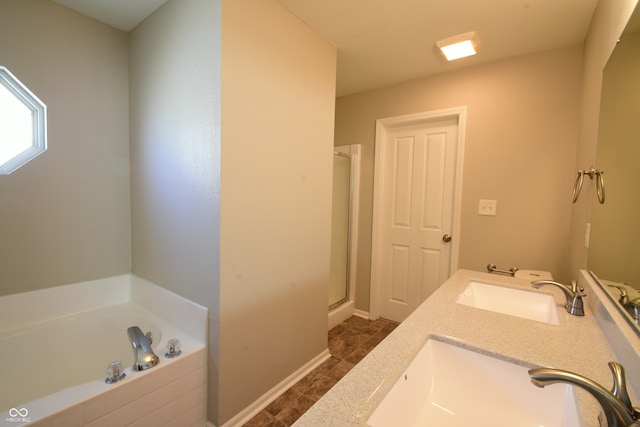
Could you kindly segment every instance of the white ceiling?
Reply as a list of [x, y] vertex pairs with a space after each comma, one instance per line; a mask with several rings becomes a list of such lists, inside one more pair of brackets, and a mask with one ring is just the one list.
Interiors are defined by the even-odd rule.
[[[525, 54], [563, 47], [579, 45], [585, 38], [597, 0], [277, 0], [338, 49], [337, 96], [359, 92], [425, 76]], [[131, 29], [168, 0], [51, 0], [60, 4], [125, 31]], [[435, 50], [435, 41], [469, 31], [476, 31], [481, 39], [481, 53], [475, 56], [446, 64]]]
[[[337, 96], [363, 91], [429, 75], [525, 54], [563, 47], [579, 45], [585, 38], [597, 0], [321, 0], [277, 0], [336, 47], [338, 51]], [[435, 50], [435, 41], [469, 31], [477, 31], [481, 41], [481, 51], [479, 55], [446, 64]]]
[[118, 29], [128, 32], [161, 6], [169, 0], [50, 0], [68, 8], [112, 26]]

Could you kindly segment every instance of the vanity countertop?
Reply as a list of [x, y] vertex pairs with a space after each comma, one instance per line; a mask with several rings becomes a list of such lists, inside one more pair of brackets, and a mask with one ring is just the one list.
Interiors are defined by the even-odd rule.
[[[557, 303], [560, 325], [552, 325], [457, 304], [456, 300], [471, 280], [524, 289], [532, 289], [530, 281], [504, 276], [460, 269], [436, 291], [294, 424], [298, 427], [323, 425], [340, 426], [367, 426], [366, 421], [430, 336], [444, 337], [461, 346], [482, 351], [499, 358], [531, 368], [550, 367], [572, 371], [584, 375], [610, 389], [613, 381], [607, 363], [616, 359], [589, 306], [585, 303], [585, 316], [579, 317], [568, 314], [564, 308], [565, 296], [558, 287], [546, 286], [535, 292], [552, 293]], [[598, 427], [599, 404], [585, 391], [575, 388], [584, 427]]]

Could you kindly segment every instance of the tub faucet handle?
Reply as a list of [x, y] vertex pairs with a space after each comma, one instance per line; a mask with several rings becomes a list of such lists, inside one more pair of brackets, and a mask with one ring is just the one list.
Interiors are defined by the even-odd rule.
[[168, 358], [174, 358], [182, 354], [180, 340], [176, 338], [171, 338], [167, 343], [165, 357]]
[[126, 375], [124, 371], [124, 366], [120, 360], [115, 360], [110, 363], [106, 370], [107, 378], [105, 379], [105, 383], [110, 384], [117, 382], [125, 378]]

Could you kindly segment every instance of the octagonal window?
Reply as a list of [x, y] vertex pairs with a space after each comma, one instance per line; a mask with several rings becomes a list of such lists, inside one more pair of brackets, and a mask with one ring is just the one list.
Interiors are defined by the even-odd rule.
[[0, 174], [9, 174], [25, 164], [46, 150], [47, 146], [46, 135], [46, 105], [41, 101], [6, 68], [0, 65]]

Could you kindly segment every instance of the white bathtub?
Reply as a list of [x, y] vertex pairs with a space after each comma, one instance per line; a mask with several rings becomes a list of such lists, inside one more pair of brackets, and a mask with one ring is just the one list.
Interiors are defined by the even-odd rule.
[[[134, 422], [151, 426], [203, 426], [206, 421], [206, 309], [132, 275], [13, 295], [0, 298], [0, 420], [0, 426], [28, 425], [38, 427], [63, 426], [125, 426]], [[127, 333], [128, 326], [139, 326], [143, 332], [152, 332], [154, 352], [160, 357], [159, 365], [141, 372], [133, 372], [131, 368], [134, 359]], [[113, 360], [121, 360], [125, 366], [126, 379], [114, 384], [105, 384], [105, 369]], [[166, 342], [170, 337], [181, 340], [183, 354], [175, 359], [164, 358]]]

